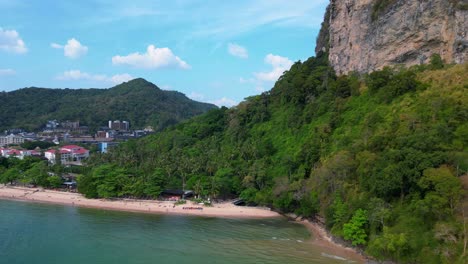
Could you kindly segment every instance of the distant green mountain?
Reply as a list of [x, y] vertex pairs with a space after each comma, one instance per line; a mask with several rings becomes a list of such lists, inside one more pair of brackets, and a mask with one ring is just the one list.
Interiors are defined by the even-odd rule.
[[132, 128], [142, 128], [146, 126], [151, 126], [158, 130], [186, 119], [203, 113], [216, 107], [215, 105], [193, 101], [180, 92], [162, 90], [155, 85], [140, 78], [129, 81], [108, 89], [52, 89], [31, 87], [8, 92], [0, 92], [0, 130], [11, 128], [23, 128], [29, 130], [37, 130], [44, 126], [47, 120], [61, 120], [80, 121], [80, 124], [88, 126], [93, 130], [106, 125], [108, 120], [128, 120]]

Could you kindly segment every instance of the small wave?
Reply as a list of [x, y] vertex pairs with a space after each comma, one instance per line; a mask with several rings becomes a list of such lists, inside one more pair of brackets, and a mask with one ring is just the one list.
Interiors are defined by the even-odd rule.
[[345, 259], [345, 258], [334, 255], [327, 254], [322, 252], [321, 254], [322, 256], [330, 258], [340, 260], [345, 261], [348, 259]]
[[304, 241], [300, 240], [297, 240], [297, 242], [302, 243]]

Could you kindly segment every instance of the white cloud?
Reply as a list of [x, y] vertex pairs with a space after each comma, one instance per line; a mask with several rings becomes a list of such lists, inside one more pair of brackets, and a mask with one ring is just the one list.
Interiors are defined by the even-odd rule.
[[271, 71], [263, 72], [253, 72], [253, 78], [242, 78], [244, 77], [239, 78], [239, 83], [244, 84], [249, 84], [254, 85], [253, 89], [259, 93], [266, 91], [265, 86], [269, 87], [270, 83], [277, 81], [280, 76], [286, 71], [289, 70], [293, 63], [289, 58], [271, 54], [268, 54], [264, 60], [265, 63], [271, 65], [272, 67]]
[[134, 79], [130, 74], [124, 73], [125, 74], [120, 74], [114, 75], [110, 77], [111, 82], [115, 84], [119, 84]]
[[55, 43], [51, 43], [51, 45], [50, 46], [55, 49], [63, 49], [63, 45], [62, 45]]
[[105, 82], [115, 84], [119, 84], [130, 80], [134, 78], [133, 77], [127, 73], [123, 74], [119, 74], [111, 76], [109, 76], [102, 74], [92, 74], [84, 72], [82, 72], [79, 70], [69, 70], [71, 71], [66, 71], [56, 77], [57, 80], [84, 80], [101, 82]]
[[153, 45], [148, 45], [146, 53], [142, 54], [137, 52], [124, 56], [117, 55], [111, 58], [114, 65], [127, 65], [139, 68], [153, 69], [169, 67], [177, 67], [183, 69], [190, 69], [190, 65], [188, 64], [177, 56], [175, 56], [171, 50], [167, 47], [163, 48], [158, 48]]
[[5, 52], [20, 53], [18, 54], [26, 53], [28, 50], [24, 42], [20, 37], [17, 31], [13, 30], [4, 30], [4, 29], [0, 27], [0, 50], [7, 51]]
[[77, 40], [74, 38], [70, 39], [69, 39], [65, 45], [61, 45], [56, 43], [51, 43], [51, 47], [55, 49], [63, 49], [64, 51], [64, 56], [74, 59], [81, 57], [87, 54], [88, 50], [88, 47], [83, 45]]
[[266, 89], [262, 86], [256, 86], [255, 88], [255, 92], [256, 91], [260, 93], [263, 93]]
[[14, 70], [10, 69], [0, 69], [0, 76], [9, 76], [14, 75], [17, 73]]
[[228, 52], [232, 55], [236, 57], [242, 58], [244, 59], [248, 58], [248, 52], [246, 48], [237, 44], [233, 43], [229, 43], [228, 46]]
[[264, 72], [254, 73], [254, 75], [258, 81], [272, 82], [276, 81], [283, 73], [284, 71], [289, 70], [289, 69], [293, 64], [293, 62], [286, 57], [282, 57], [277, 55], [269, 54], [265, 57], [265, 60], [264, 60], [266, 64], [270, 64], [273, 68], [272, 70], [268, 72]]
[[241, 78], [240, 76], [239, 81], [241, 84], [251, 83], [255, 83], [256, 81], [256, 80], [252, 78], [246, 79], [242, 77]]
[[217, 105], [218, 107], [227, 106], [225, 107], [230, 107], [234, 106], [238, 104], [238, 102], [232, 99], [226, 97], [218, 98], [220, 99], [210, 100], [206, 99], [206, 96], [203, 94], [195, 92], [192, 92], [188, 95], [187, 96], [191, 99], [197, 101], [205, 102]]
[[200, 101], [204, 100], [205, 96], [202, 94], [195, 92], [191, 92], [188, 96], [189, 98], [193, 100]]
[[229, 98], [223, 97], [222, 98], [215, 100], [210, 101], [208, 102], [216, 105], [220, 107], [223, 106], [230, 107], [234, 106], [238, 104], [239, 103], [234, 100]]

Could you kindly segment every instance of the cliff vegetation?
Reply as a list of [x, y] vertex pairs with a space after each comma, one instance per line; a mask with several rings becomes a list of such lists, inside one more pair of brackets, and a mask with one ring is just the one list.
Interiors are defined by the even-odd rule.
[[87, 170], [79, 180], [79, 191], [89, 197], [124, 197], [155, 198], [164, 189], [181, 188], [190, 189], [204, 197], [221, 198], [242, 197], [247, 203], [270, 206], [282, 212], [293, 212], [308, 218], [325, 217], [328, 230], [379, 259], [389, 259], [404, 263], [466, 263], [467, 226], [462, 217], [464, 210], [461, 201], [464, 194], [460, 179], [468, 171], [468, 84], [467, 65], [450, 66], [442, 64], [439, 56], [432, 57], [432, 64], [410, 68], [388, 68], [365, 75], [336, 76], [325, 55], [295, 63], [277, 82], [271, 91], [248, 98], [236, 107], [216, 109], [151, 136], [123, 144], [108, 154], [94, 156]]

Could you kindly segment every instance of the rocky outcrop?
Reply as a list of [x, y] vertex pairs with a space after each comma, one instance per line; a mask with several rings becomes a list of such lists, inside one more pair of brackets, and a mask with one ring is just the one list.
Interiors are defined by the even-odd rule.
[[432, 54], [439, 54], [446, 63], [463, 63], [467, 61], [468, 45], [467, 21], [468, 13], [468, 0], [331, 0], [322, 29], [317, 41], [316, 54], [328, 51], [330, 62], [338, 74], [345, 74], [352, 71], [365, 72], [376, 70], [388, 65], [402, 64], [408, 66], [428, 62]]

